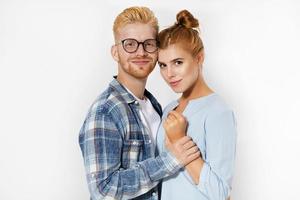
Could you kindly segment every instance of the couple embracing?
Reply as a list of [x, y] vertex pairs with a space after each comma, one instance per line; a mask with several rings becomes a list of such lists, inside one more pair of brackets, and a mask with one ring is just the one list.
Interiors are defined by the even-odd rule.
[[[115, 42], [111, 49], [111, 53], [118, 66], [118, 73], [113, 78], [104, 92], [99, 95], [90, 108], [79, 134], [79, 142], [83, 157], [88, 186], [92, 200], [108, 199], [179, 200], [224, 200], [229, 198], [234, 167], [236, 138], [236, 124], [233, 112], [220, 97], [206, 83], [203, 76], [202, 69], [204, 58], [204, 49], [202, 41], [199, 35], [199, 22], [188, 10], [181, 10], [176, 16], [176, 22], [168, 28], [159, 31], [157, 18], [148, 7], [130, 7], [121, 12], [114, 21], [113, 30]], [[169, 103], [163, 111], [160, 105], [153, 95], [145, 89], [148, 76], [153, 70], [157, 63], [160, 70], [161, 76], [174, 92], [182, 94], [180, 98]]]

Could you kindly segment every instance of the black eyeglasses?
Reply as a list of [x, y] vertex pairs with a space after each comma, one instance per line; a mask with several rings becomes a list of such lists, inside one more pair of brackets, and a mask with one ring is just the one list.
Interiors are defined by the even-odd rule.
[[144, 51], [149, 52], [147, 53], [152, 53], [156, 51], [157, 51], [158, 47], [158, 43], [156, 39], [148, 39], [142, 42], [139, 42], [135, 39], [129, 38], [121, 41], [122, 46], [124, 50], [128, 53], [132, 53], [136, 52], [139, 47], [140, 44], [142, 44]]

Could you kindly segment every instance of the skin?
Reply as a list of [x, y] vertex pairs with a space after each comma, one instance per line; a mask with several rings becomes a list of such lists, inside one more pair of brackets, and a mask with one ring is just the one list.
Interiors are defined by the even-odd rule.
[[[153, 70], [156, 64], [157, 60], [158, 52], [150, 53], [146, 52], [140, 44], [137, 51], [133, 53], [129, 53], [125, 51], [120, 43], [123, 39], [131, 38], [135, 39], [141, 43], [147, 39], [156, 39], [156, 32], [154, 28], [149, 24], [136, 23], [132, 23], [121, 27], [115, 35], [116, 44], [111, 47], [111, 53], [113, 58], [118, 64], [118, 71], [117, 80], [132, 92], [137, 98], [143, 99], [144, 97], [145, 86], [149, 75]], [[181, 138], [173, 143], [169, 143], [167, 147], [173, 154], [182, 165], [184, 166], [188, 164], [194, 160], [200, 157], [200, 152], [190, 149], [196, 146], [195, 143], [191, 143], [191, 138], [186, 136]], [[191, 145], [186, 145], [188, 143]]]
[[[168, 116], [163, 125], [167, 135], [166, 139], [166, 143], [179, 141], [178, 140], [186, 135], [187, 122], [182, 113], [190, 100], [206, 96], [214, 92], [208, 87], [203, 78], [202, 71], [202, 66], [204, 59], [204, 55], [203, 50], [194, 57], [190, 52], [185, 49], [179, 44], [173, 44], [164, 49], [160, 49], [158, 62], [160, 67], [160, 72], [163, 78], [166, 82], [172, 89], [175, 93], [182, 93], [182, 94], [179, 100], [179, 104], [174, 111], [171, 111]], [[204, 163], [203, 159], [200, 157], [186, 166], [188, 172], [196, 184], [200, 183], [199, 177]], [[186, 143], [186, 147], [189, 147], [190, 144]]]
[[132, 38], [136, 39], [138, 41], [143, 41], [147, 39], [155, 39], [156, 35], [155, 29], [151, 25], [147, 24], [137, 23], [132, 24], [128, 24], [118, 30], [120, 31], [115, 35], [116, 43], [119, 45], [113, 45], [111, 49], [111, 53], [113, 58], [118, 64], [118, 75], [117, 80], [124, 85], [138, 97], [142, 99], [144, 92], [147, 79], [149, 75], [153, 70], [156, 64], [157, 60], [157, 52], [151, 53], [144, 51], [142, 45], [139, 45], [138, 50], [134, 53], [127, 53], [123, 48], [121, 44], [119, 44], [123, 39]]

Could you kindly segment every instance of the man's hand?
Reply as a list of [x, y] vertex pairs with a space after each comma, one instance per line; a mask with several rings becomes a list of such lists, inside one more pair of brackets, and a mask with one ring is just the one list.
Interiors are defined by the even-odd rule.
[[184, 116], [181, 114], [175, 111], [171, 111], [168, 115], [163, 124], [166, 134], [171, 143], [175, 142], [181, 138], [186, 135], [187, 123], [187, 122]]
[[173, 154], [182, 166], [185, 166], [194, 160], [200, 157], [201, 155], [199, 148], [197, 146], [192, 140], [189, 136], [185, 136], [175, 141], [177, 142], [171, 143], [168, 138], [169, 137], [165, 137], [165, 145], [168, 150]]

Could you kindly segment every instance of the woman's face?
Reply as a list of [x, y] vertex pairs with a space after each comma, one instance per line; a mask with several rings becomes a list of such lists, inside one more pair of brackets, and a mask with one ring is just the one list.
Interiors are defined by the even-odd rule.
[[167, 83], [173, 90], [174, 92], [179, 93], [183, 93], [192, 87], [196, 82], [199, 79], [200, 67], [203, 61], [201, 52], [198, 56], [194, 57], [193, 58], [192, 54], [184, 49], [179, 45], [174, 44], [169, 46], [165, 49], [160, 49], [158, 56], [158, 63], [160, 67], [160, 72], [162, 76]]

